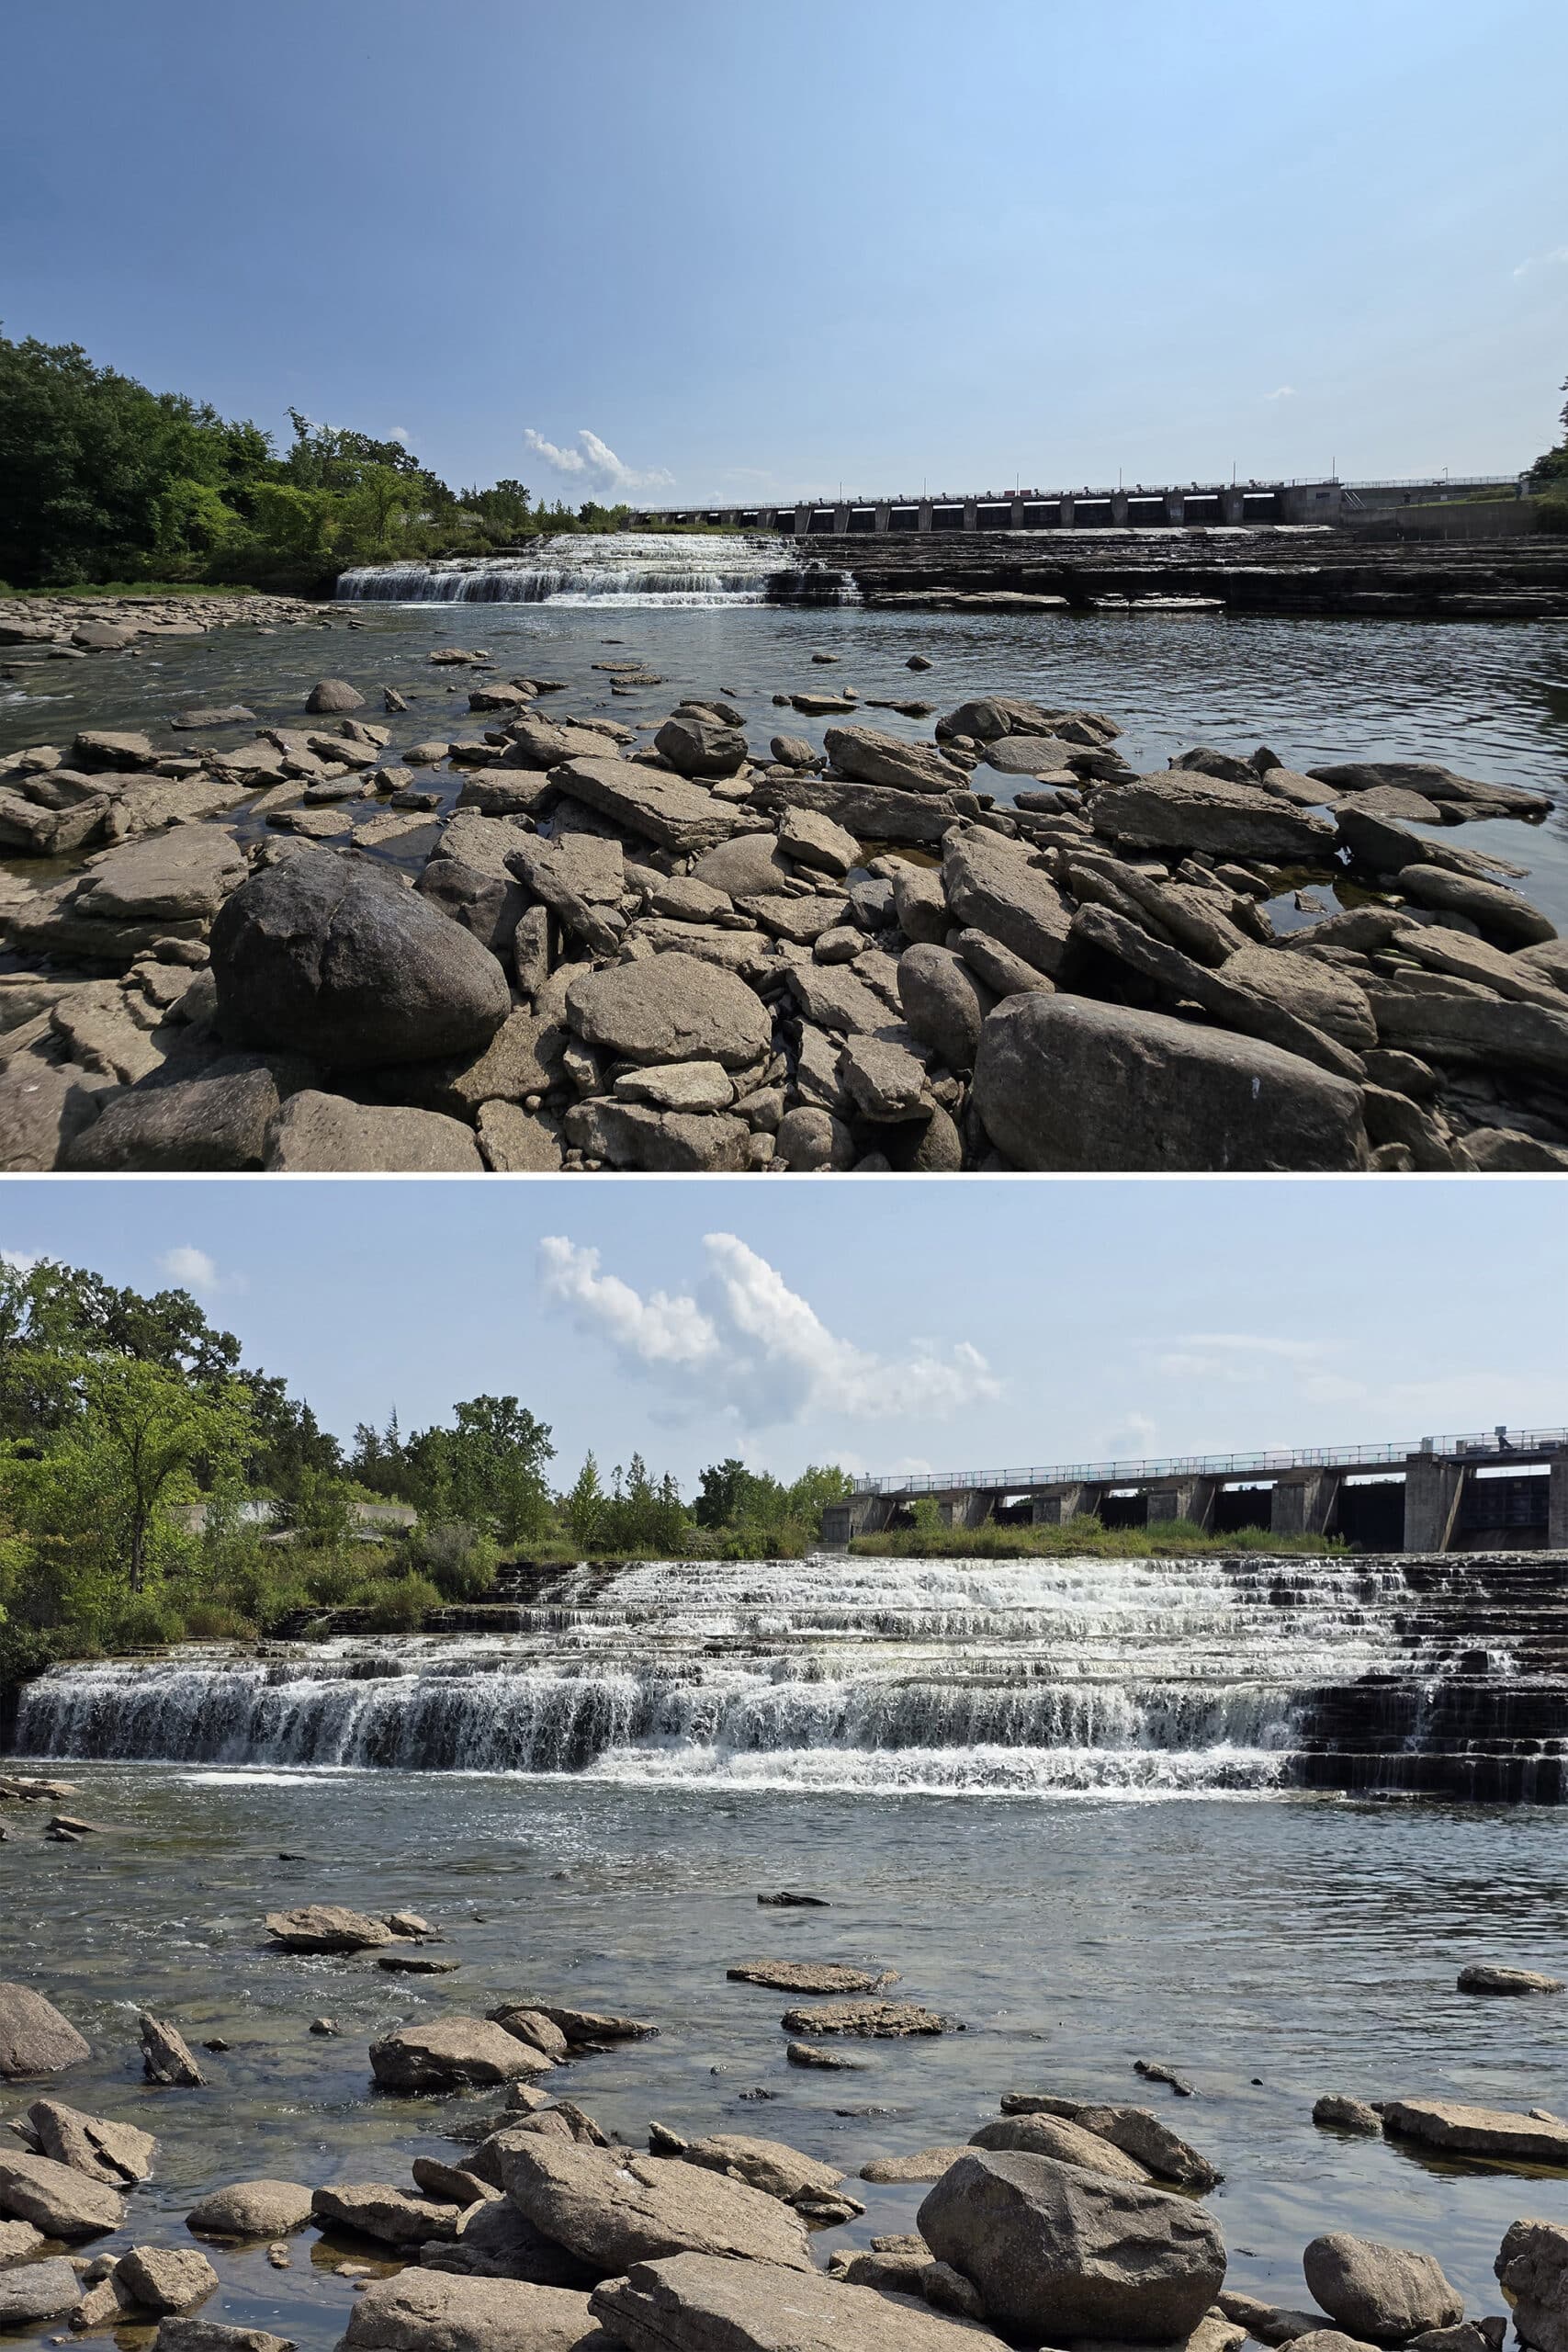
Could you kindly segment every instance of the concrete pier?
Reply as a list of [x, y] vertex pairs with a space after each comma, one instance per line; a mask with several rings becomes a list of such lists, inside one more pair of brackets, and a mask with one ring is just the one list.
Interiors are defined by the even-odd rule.
[[643, 509], [628, 514], [624, 528], [646, 532], [677, 526], [739, 529], [803, 538], [904, 533], [1051, 532], [1147, 527], [1159, 529], [1339, 523], [1347, 502], [1343, 484], [1330, 480], [1108, 489], [948, 494], [770, 504]]
[[1060, 1526], [1081, 1515], [1111, 1527], [1135, 1527], [1180, 1519], [1215, 1535], [1257, 1527], [1280, 1537], [1312, 1533], [1337, 1536], [1372, 1552], [1435, 1554], [1508, 1550], [1568, 1551], [1568, 1429], [1516, 1432], [1502, 1428], [1489, 1433], [1341, 1449], [948, 1474], [862, 1481], [849, 1500], [827, 1507], [822, 1538], [829, 1548], [845, 1546], [852, 1537], [911, 1524], [916, 1501], [933, 1500], [942, 1524], [966, 1528], [994, 1523]]

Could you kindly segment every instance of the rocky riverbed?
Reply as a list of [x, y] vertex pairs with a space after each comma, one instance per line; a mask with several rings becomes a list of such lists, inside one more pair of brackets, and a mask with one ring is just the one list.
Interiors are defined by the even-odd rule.
[[[179, 713], [174, 749], [140, 729], [90, 728], [0, 760], [0, 835], [13, 854], [0, 1002], [0, 1164], [11, 1169], [397, 1170], [1553, 1170], [1568, 1166], [1568, 959], [1552, 922], [1517, 888], [1526, 867], [1455, 838], [1466, 823], [1544, 819], [1546, 797], [1427, 759], [1292, 763], [1269, 746], [1190, 746], [1167, 769], [1140, 774], [1120, 752], [1114, 716], [996, 692], [933, 701], [916, 652], [907, 694], [864, 700], [824, 662], [818, 686], [774, 695], [777, 729], [764, 746], [723, 690], [685, 696], [649, 731], [573, 707], [560, 678], [499, 672], [483, 647], [440, 645], [425, 667], [468, 703], [467, 724], [433, 730], [397, 686], [375, 700], [341, 678], [318, 679], [292, 725], [258, 725], [243, 702]], [[631, 658], [593, 666], [645, 705], [660, 678]], [[931, 730], [915, 739], [878, 720], [880, 707]], [[40, 861], [41, 888], [18, 878], [18, 851]]]
[[[1506, 1962], [1551, 1951], [1551, 1867], [1519, 1825], [1484, 1824], [1517, 1943], [1475, 1935], [1497, 1902], [1469, 1883], [1467, 1817], [1368, 1819], [1331, 1807], [1104, 1809], [1066, 1823], [991, 1807], [951, 1828], [931, 1805], [863, 1826], [852, 1856], [822, 1814], [688, 1812], [677, 1842], [658, 1804], [570, 1825], [564, 1795], [468, 1780], [411, 1809], [393, 1775], [332, 1781], [44, 1776], [24, 1766], [0, 1782], [12, 1866], [39, 1912], [73, 1924], [47, 1952], [0, 1947], [0, 2072], [9, 2092], [0, 2169], [0, 2324], [41, 2339], [157, 2329], [165, 2352], [269, 2352], [279, 2341], [405, 2352], [565, 2344], [814, 2347], [830, 2341], [956, 2352], [955, 2324], [1017, 2346], [1163, 2343], [1217, 2352], [1334, 2335], [1306, 2351], [1499, 2352], [1506, 2338], [1560, 2352], [1568, 2241], [1558, 2219], [1568, 2127], [1524, 2088], [1554, 2038], [1561, 1979]], [[1186, 1897], [1199, 1857], [1235, 1894], [1229, 1936], [1189, 1942], [1207, 1907]], [[1101, 1904], [1125, 1871], [1141, 1883], [1108, 1964]], [[957, 1949], [943, 1900], [980, 1905], [989, 1931]], [[1049, 1912], [1052, 1984], [1039, 1988], [1027, 1957]], [[1255, 1965], [1289, 1916], [1301, 1932], [1260, 1979]], [[1287, 1849], [1319, 1872], [1315, 1894], [1284, 1868]], [[128, 1924], [121, 1890], [133, 1878], [145, 1891]], [[1431, 1916], [1412, 1919], [1407, 1892], [1421, 1883]]]

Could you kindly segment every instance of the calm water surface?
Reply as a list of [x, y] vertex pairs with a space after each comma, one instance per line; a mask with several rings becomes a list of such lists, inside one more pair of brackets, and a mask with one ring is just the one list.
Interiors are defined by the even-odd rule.
[[[423, 659], [440, 644], [491, 649], [499, 673], [549, 673], [570, 682], [553, 707], [614, 716], [651, 731], [682, 694], [726, 690], [744, 711], [757, 750], [781, 727], [818, 742], [828, 723], [773, 708], [771, 694], [848, 683], [863, 697], [919, 697], [944, 710], [967, 695], [994, 690], [1107, 710], [1125, 726], [1124, 753], [1145, 769], [1199, 741], [1245, 752], [1265, 741], [1294, 768], [1356, 757], [1421, 757], [1552, 795], [1557, 811], [1544, 826], [1471, 825], [1453, 837], [1531, 868], [1524, 888], [1568, 930], [1568, 631], [1560, 621], [1517, 625], [1096, 615], [1030, 618], [748, 605], [630, 607], [500, 604], [322, 607], [332, 628], [285, 628], [271, 637], [240, 627], [133, 657], [101, 654], [82, 662], [11, 662], [0, 678], [0, 751], [68, 738], [82, 725], [149, 726], [168, 748], [183, 739], [163, 723], [181, 707], [242, 699], [263, 721], [301, 723], [304, 696], [321, 673], [343, 674], [367, 695], [378, 720], [381, 685], [392, 683], [412, 700], [410, 716], [393, 721], [395, 746], [488, 724], [467, 711], [466, 686]], [[612, 695], [595, 660], [647, 660], [666, 683], [635, 695]], [[931, 722], [866, 711], [872, 724], [929, 738]], [[903, 664], [911, 650], [929, 653], [935, 668], [914, 675]], [[429, 840], [413, 837], [400, 854], [423, 856]], [[817, 650], [840, 656], [833, 668], [811, 663]]]
[[[1486, 1957], [1568, 1973], [1563, 1825], [1553, 1814], [1292, 1799], [1048, 1802], [647, 1790], [525, 1777], [73, 1765], [74, 1808], [112, 1826], [88, 1846], [55, 1847], [18, 1824], [0, 1860], [7, 1889], [0, 1973], [46, 1990], [91, 2038], [95, 2058], [58, 2085], [63, 2096], [158, 2132], [156, 2177], [130, 2200], [130, 2235], [177, 2242], [195, 2198], [236, 2177], [407, 2178], [414, 2154], [454, 2154], [449, 2130], [494, 2098], [406, 2099], [372, 2091], [367, 2043], [399, 2021], [483, 2009], [521, 1993], [633, 2012], [659, 2023], [659, 2039], [576, 2063], [559, 2086], [633, 2143], [655, 2117], [688, 2135], [722, 2128], [776, 2136], [852, 2172], [872, 2156], [967, 2138], [1011, 2088], [1150, 2100], [1227, 2173], [1212, 2202], [1231, 2252], [1230, 2284], [1301, 2302], [1300, 2249], [1317, 2231], [1344, 2227], [1435, 2250], [1475, 2312], [1501, 2308], [1490, 2265], [1511, 2219], [1568, 2212], [1568, 2176], [1461, 2169], [1312, 2127], [1317, 2094], [1438, 2094], [1517, 2107], [1568, 2108], [1567, 2002], [1466, 2000], [1453, 1990], [1460, 1965]], [[784, 1996], [725, 1981], [728, 1963], [765, 1954], [875, 1962], [901, 1972], [900, 1992], [964, 2021], [939, 2041], [843, 2046], [861, 2072], [804, 2075], [784, 2063]], [[461, 1973], [424, 1983], [381, 1974], [371, 1959], [297, 1959], [265, 1948], [263, 1912], [310, 1899], [421, 1911], [444, 1929]], [[273, 2327], [314, 2348], [335, 2342], [353, 2295], [329, 2267], [352, 2251], [302, 2234], [288, 2272], [268, 2269], [263, 2249], [213, 2255], [224, 2283], [208, 2315]], [[204, 2091], [152, 2091], [140, 2082], [134, 2013], [143, 2006], [229, 2043]], [[911, 2224], [922, 2189], [861, 2187], [864, 2222], [815, 2238], [817, 2256]], [[1190, 2101], [1138, 2082], [1134, 2058], [1169, 2062], [1198, 2086]], [[762, 1911], [755, 1894], [786, 1885], [827, 1894], [829, 1911]], [[339, 2021], [340, 2040], [309, 2035], [319, 2014]]]

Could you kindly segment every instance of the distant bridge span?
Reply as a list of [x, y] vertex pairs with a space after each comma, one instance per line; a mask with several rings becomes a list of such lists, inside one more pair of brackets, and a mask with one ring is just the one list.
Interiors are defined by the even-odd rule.
[[1281, 481], [1101, 490], [968, 493], [901, 498], [848, 499], [736, 505], [644, 508], [628, 514], [624, 528], [653, 530], [676, 525], [739, 528], [800, 537], [866, 534], [1244, 526], [1289, 524], [1338, 524], [1347, 502], [1345, 486], [1336, 481]]
[[822, 1539], [830, 1549], [908, 1521], [913, 1501], [931, 1498], [946, 1525], [973, 1528], [988, 1522], [1060, 1525], [1082, 1513], [1122, 1528], [1182, 1518], [1214, 1534], [1263, 1525], [1275, 1535], [1335, 1534], [1381, 1553], [1524, 1549], [1568, 1550], [1568, 1429], [1520, 1431], [1498, 1429], [1489, 1432], [1384, 1444], [860, 1479], [851, 1498], [825, 1509]]

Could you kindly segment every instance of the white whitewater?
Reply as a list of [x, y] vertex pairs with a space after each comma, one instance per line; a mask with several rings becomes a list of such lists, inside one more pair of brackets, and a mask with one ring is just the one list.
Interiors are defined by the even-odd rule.
[[[714, 607], [764, 604], [774, 582], [784, 583], [784, 594], [805, 578], [791, 542], [777, 536], [625, 533], [598, 536], [565, 535], [540, 540], [526, 557], [461, 559], [353, 569], [340, 575], [335, 592], [340, 600], [427, 605], [457, 603], [545, 603], [565, 606], [652, 607]], [[837, 601], [859, 601], [852, 583], [840, 586]]]
[[347, 1639], [56, 1668], [24, 1691], [15, 1747], [37, 1758], [158, 1758], [203, 1764], [577, 1774], [610, 1781], [1010, 1794], [1097, 1789], [1150, 1792], [1272, 1788], [1286, 1770], [1300, 1708], [1315, 1688], [1378, 1672], [1419, 1670], [1398, 1630], [1405, 1580], [1392, 1563], [1337, 1559], [886, 1560], [818, 1554], [804, 1562], [653, 1563], [563, 1572], [544, 1606], [519, 1607], [515, 1634]]

